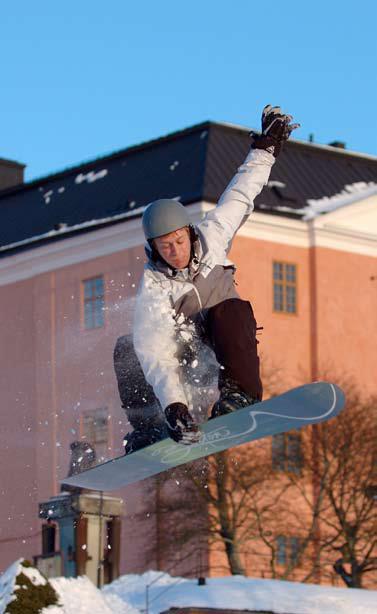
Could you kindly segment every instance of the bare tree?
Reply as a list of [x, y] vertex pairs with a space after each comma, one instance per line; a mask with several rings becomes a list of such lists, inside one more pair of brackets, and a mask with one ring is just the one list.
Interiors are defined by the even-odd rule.
[[[271, 454], [271, 438], [245, 445], [174, 470], [158, 478], [158, 506], [146, 501], [148, 513], [158, 515], [160, 530], [157, 548], [173, 561], [177, 550], [220, 547], [225, 554], [230, 574], [246, 574], [245, 554], [254, 565], [254, 573], [263, 573], [269, 577], [285, 579], [299, 578], [303, 581], [318, 580], [320, 576], [330, 578], [337, 572], [348, 587], [363, 587], [363, 578], [371, 577], [377, 569], [376, 546], [376, 517], [375, 506], [377, 443], [377, 399], [364, 400], [348, 385], [346, 392], [347, 408], [338, 418], [314, 427], [310, 427], [282, 436], [295, 445], [293, 458], [287, 457], [287, 449], [283, 450], [282, 462]], [[280, 536], [288, 541], [288, 552], [282, 561]]]
[[245, 552], [250, 552], [251, 542], [260, 542], [259, 525], [267, 519], [272, 519], [287, 490], [293, 486], [288, 482], [276, 489], [276, 477], [270, 462], [270, 446], [263, 442], [257, 442], [229, 451], [223, 452], [171, 471], [158, 478], [158, 506], [153, 506], [153, 498], [145, 502], [149, 513], [159, 518], [159, 524], [162, 528], [162, 538], [157, 545], [151, 542], [151, 550], [146, 556], [150, 558], [155, 548], [162, 549], [167, 559], [174, 557], [174, 553], [183, 550], [213, 547], [220, 547], [225, 553], [230, 574], [245, 574]]
[[325, 423], [316, 428], [313, 439], [314, 449], [311, 455], [309, 449], [305, 450], [306, 462], [313, 475], [314, 481], [317, 486], [321, 503], [319, 507], [319, 523], [320, 527], [318, 548], [321, 556], [322, 567], [331, 564], [336, 572], [340, 575], [347, 586], [361, 588], [365, 577], [377, 572], [377, 520], [375, 500], [372, 494], [377, 482], [377, 398], [362, 399], [355, 389], [347, 386], [347, 407], [344, 413], [336, 420]]

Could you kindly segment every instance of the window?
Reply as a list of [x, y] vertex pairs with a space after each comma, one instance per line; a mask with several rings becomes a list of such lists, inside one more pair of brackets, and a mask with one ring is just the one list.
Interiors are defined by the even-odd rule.
[[276, 537], [276, 561], [278, 565], [285, 566], [289, 564], [296, 564], [298, 561], [298, 557], [300, 553], [302, 542], [299, 537], [293, 536], [288, 536], [280, 535]]
[[272, 460], [273, 468], [279, 471], [286, 471], [294, 473], [300, 473], [303, 466], [301, 448], [301, 436], [299, 432], [292, 432], [288, 433], [283, 433], [273, 436], [272, 441]]
[[84, 300], [84, 325], [86, 329], [90, 329], [102, 327], [104, 324], [104, 287], [103, 276], [89, 279], [83, 282], [84, 290], [83, 294]]
[[109, 423], [108, 418], [108, 412], [106, 408], [101, 408], [93, 411], [85, 412], [81, 417], [81, 428], [82, 438], [94, 447], [96, 454], [96, 458], [97, 462], [103, 462], [108, 456]]
[[289, 313], [293, 314], [297, 313], [297, 268], [295, 264], [273, 261], [273, 308], [275, 312]]

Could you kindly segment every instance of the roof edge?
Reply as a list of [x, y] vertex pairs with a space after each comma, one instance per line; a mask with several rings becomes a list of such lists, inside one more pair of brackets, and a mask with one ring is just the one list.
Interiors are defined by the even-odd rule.
[[27, 187], [36, 185], [47, 180], [58, 179], [64, 175], [72, 172], [76, 170], [81, 170], [83, 166], [87, 167], [98, 164], [98, 162], [116, 159], [130, 153], [151, 147], [164, 142], [178, 138], [182, 136], [196, 131], [200, 129], [205, 129], [217, 122], [206, 121], [175, 131], [171, 133], [132, 145], [91, 159], [85, 160], [71, 166], [66, 167], [62, 170], [38, 177], [19, 186], [14, 187]]
[[[338, 148], [330, 145], [317, 143], [290, 138], [288, 143], [293, 143], [301, 146], [305, 146], [310, 148], [314, 148], [342, 155], [350, 155], [355, 157], [364, 158], [370, 160], [377, 161], [377, 155], [369, 154], [347, 149]], [[217, 121], [219, 122], [209, 122], [217, 125], [227, 128], [240, 131], [249, 133], [252, 129], [254, 132], [254, 128], [250, 128], [245, 126], [227, 122]], [[258, 129], [256, 132], [260, 132]]]
[[[236, 130], [243, 133], [248, 133], [254, 129], [242, 125], [220, 121], [207, 120], [150, 140], [144, 141], [116, 151], [66, 167], [62, 170], [38, 177], [32, 180], [5, 189], [0, 191], [0, 197], [23, 190], [31, 188], [47, 181], [59, 179], [69, 173], [96, 165], [100, 162], [115, 159], [136, 151], [149, 148], [164, 142], [176, 139], [201, 129], [207, 129], [212, 126], [216, 126], [230, 130]], [[377, 161], [377, 156], [370, 154], [362, 153], [351, 150], [337, 148], [329, 145], [324, 145], [296, 139], [290, 139], [289, 143], [303, 147], [323, 151], [327, 151], [337, 155], [350, 156], [370, 160]], [[26, 166], [17, 162], [21, 166]]]

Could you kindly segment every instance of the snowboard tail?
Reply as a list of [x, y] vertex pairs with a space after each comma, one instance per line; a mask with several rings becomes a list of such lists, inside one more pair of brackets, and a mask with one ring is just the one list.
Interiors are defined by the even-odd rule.
[[74, 476], [65, 479], [61, 482], [71, 486], [104, 491], [111, 491], [139, 481], [178, 466], [254, 440], [325, 421], [339, 414], [346, 402], [342, 391], [337, 385], [324, 382], [317, 382], [295, 388], [283, 394], [254, 405], [246, 407], [233, 413], [213, 419], [201, 425], [202, 439], [198, 443], [188, 446], [176, 443], [169, 438], [125, 456], [118, 457]]

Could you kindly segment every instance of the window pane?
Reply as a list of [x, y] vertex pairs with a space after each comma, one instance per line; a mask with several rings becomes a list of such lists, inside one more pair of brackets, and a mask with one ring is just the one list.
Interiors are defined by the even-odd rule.
[[286, 435], [287, 439], [287, 448], [286, 446], [287, 453], [287, 470], [295, 473], [299, 473], [302, 467], [301, 439], [300, 433], [290, 433]]
[[279, 284], [274, 283], [274, 310], [277, 311], [283, 311], [284, 307], [283, 300], [283, 287]]
[[286, 281], [291, 282], [295, 282], [296, 280], [296, 265], [291, 264], [287, 264], [286, 267]]
[[284, 471], [285, 465], [285, 442], [284, 433], [280, 434], [274, 435], [272, 439], [272, 460], [273, 468], [280, 471]]
[[100, 327], [104, 325], [104, 285], [103, 276], [90, 279], [84, 281], [84, 324], [87, 329]]
[[296, 311], [296, 287], [294, 286], [286, 286], [286, 308], [287, 312], [291, 313], [295, 313]]
[[286, 565], [287, 561], [286, 550], [286, 537], [284, 536], [277, 536], [276, 540], [277, 544], [277, 550], [276, 554], [277, 562], [280, 565]]
[[84, 303], [84, 310], [85, 328], [93, 328], [94, 326], [93, 316], [92, 303], [89, 301]]
[[300, 539], [297, 537], [290, 537], [290, 558], [292, 563], [296, 563], [297, 561], [298, 556], [300, 547]]
[[97, 278], [95, 281], [95, 296], [98, 297], [102, 297], [103, 295], [103, 278]]
[[89, 298], [92, 296], [92, 287], [91, 280], [89, 280], [84, 282], [84, 298], [88, 299]]
[[94, 312], [94, 316], [95, 326], [98, 327], [103, 326], [104, 322], [103, 301], [102, 297], [101, 299], [97, 299], [91, 304], [93, 304]]
[[282, 281], [283, 279], [283, 265], [282, 263], [274, 262], [273, 265], [273, 279], [276, 281]]

